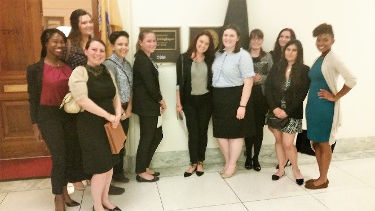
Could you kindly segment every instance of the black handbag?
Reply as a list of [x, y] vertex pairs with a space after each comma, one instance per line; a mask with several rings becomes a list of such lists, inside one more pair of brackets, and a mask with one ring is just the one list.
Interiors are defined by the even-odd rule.
[[[310, 143], [310, 141], [307, 136], [307, 130], [303, 130], [303, 132], [302, 133], [298, 133], [296, 143], [296, 147], [298, 152], [309, 155], [315, 156], [315, 151], [312, 150]], [[335, 143], [331, 145], [331, 149], [333, 153], [336, 143], [336, 141]]]
[[278, 118], [270, 111], [267, 115], [267, 125], [275, 129], [281, 130], [282, 129], [287, 126], [290, 120], [290, 118], [286, 118], [282, 119]]

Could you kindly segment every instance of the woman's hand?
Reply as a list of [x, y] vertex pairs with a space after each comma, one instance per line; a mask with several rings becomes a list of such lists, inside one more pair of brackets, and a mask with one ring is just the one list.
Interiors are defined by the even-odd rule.
[[160, 112], [161, 114], [164, 113], [164, 112], [166, 109], [167, 108], [165, 102], [163, 98], [159, 103], [160, 105]]
[[131, 110], [133, 109], [129, 108], [129, 105], [127, 109], [126, 110], [126, 111], [123, 112], [121, 116], [120, 120], [122, 120], [122, 121], [128, 118], [130, 118], [131, 114]]
[[282, 109], [281, 109], [278, 107], [274, 109], [273, 112], [274, 115], [279, 118], [278, 116], [280, 116]]
[[281, 110], [278, 116], [275, 116], [280, 119], [284, 119], [288, 117], [287, 113], [282, 109], [279, 110]]
[[240, 120], [243, 119], [244, 119], [246, 111], [246, 108], [244, 107], [238, 107], [237, 112], [236, 118]]
[[178, 113], [178, 114], [182, 115], [183, 111], [183, 107], [182, 107], [181, 103], [177, 102], [176, 105], [176, 109]]
[[261, 81], [262, 78], [260, 74], [256, 73], [253, 80], [254, 80], [254, 83], [256, 83], [260, 81]]
[[335, 95], [334, 95], [330, 92], [324, 89], [320, 89], [320, 91], [318, 93], [319, 98], [321, 99], [325, 99], [329, 101], [334, 102], [337, 100]]
[[32, 123], [32, 127], [35, 139], [38, 141], [43, 141], [43, 138], [41, 133], [39, 129], [37, 124], [35, 122], [33, 125]]

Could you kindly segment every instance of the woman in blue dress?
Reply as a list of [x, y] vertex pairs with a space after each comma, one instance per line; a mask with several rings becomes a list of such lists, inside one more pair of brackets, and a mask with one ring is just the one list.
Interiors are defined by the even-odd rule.
[[[312, 142], [319, 168], [320, 176], [318, 179], [313, 179], [306, 181], [305, 187], [309, 189], [319, 189], [328, 187], [328, 182], [327, 175], [332, 155], [331, 146], [335, 141], [335, 134], [340, 124], [339, 109], [340, 104], [339, 99], [348, 93], [356, 83], [356, 79], [331, 50], [334, 40], [334, 34], [331, 25], [324, 23], [315, 28], [312, 35], [317, 38], [316, 43], [317, 48], [322, 54], [314, 63], [309, 72], [309, 76], [311, 81], [306, 109], [307, 131], [307, 136]], [[337, 91], [337, 79], [340, 74], [344, 79], [345, 83], [341, 90]]]

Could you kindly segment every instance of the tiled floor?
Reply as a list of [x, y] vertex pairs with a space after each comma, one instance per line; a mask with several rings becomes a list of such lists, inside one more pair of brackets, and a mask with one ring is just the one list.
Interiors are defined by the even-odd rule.
[[[360, 159], [332, 162], [329, 174], [330, 184], [329, 188], [320, 190], [312, 191], [296, 185], [290, 167], [287, 170], [287, 175], [278, 181], [271, 181], [271, 175], [275, 171], [273, 167], [264, 167], [261, 172], [239, 170], [234, 177], [227, 179], [222, 179], [214, 167], [207, 167], [207, 171], [201, 178], [194, 175], [186, 179], [182, 175], [162, 177], [157, 183], [138, 183], [133, 180], [126, 184], [116, 184], [126, 188], [126, 192], [119, 196], [111, 196], [111, 200], [123, 210], [130, 211], [192, 210], [201, 211], [243, 211], [247, 210], [256, 211], [270, 211], [274, 210], [281, 211], [285, 210], [322, 211], [330, 210], [335, 211], [375, 211], [375, 183], [373, 177], [375, 173], [375, 158]], [[0, 211], [53, 211], [53, 197], [48, 179], [35, 179], [0, 183]], [[80, 202], [82, 206], [66, 209], [70, 211], [87, 211], [91, 210], [92, 205], [89, 187], [84, 191], [77, 191], [72, 194], [72, 198]], [[300, 165], [302, 172], [306, 179], [315, 178], [318, 174], [317, 164]]]

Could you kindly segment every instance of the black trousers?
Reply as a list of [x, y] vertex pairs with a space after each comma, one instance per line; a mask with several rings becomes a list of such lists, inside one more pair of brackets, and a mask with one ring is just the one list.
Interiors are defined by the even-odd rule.
[[[52, 192], [54, 194], [62, 194], [63, 190], [63, 187], [67, 185], [68, 181], [72, 181], [70, 177], [74, 174], [75, 167], [74, 164], [75, 160], [73, 156], [74, 154], [72, 147], [76, 147], [78, 144], [78, 149], [80, 150], [78, 142], [76, 130], [75, 115], [66, 113], [56, 106], [40, 106], [38, 116], [38, 126], [49, 149], [52, 160], [52, 170], [51, 174]], [[83, 169], [79, 170], [84, 174], [83, 173]]]
[[157, 125], [158, 117], [156, 116], [139, 116], [140, 124], [140, 139], [137, 151], [136, 160], [136, 173], [139, 174], [145, 172], [146, 170], [150, 165], [153, 156], [161, 140], [162, 136], [160, 135], [161, 131], [161, 127], [157, 129]]
[[[113, 168], [113, 174], [123, 174], [124, 172], [123, 164], [124, 156], [126, 152], [125, 146], [123, 149], [121, 149], [118, 155], [119, 155], [119, 161]], [[126, 135], [127, 136], [128, 136], [129, 120], [129, 118], [125, 119], [126, 120], [121, 121], [121, 124], [123, 128]]]
[[212, 94], [208, 93], [203, 95], [192, 95], [187, 98], [185, 104], [184, 102], [183, 110], [185, 114], [187, 127], [188, 131], [188, 145], [191, 165], [201, 161], [202, 163], [205, 159], [205, 155], [207, 144], [207, 134], [208, 126], [212, 113], [212, 100], [211, 95]]
[[265, 115], [268, 109], [267, 102], [265, 97], [262, 92], [261, 85], [255, 85], [254, 87], [253, 85], [251, 97], [253, 98], [254, 112], [254, 114], [255, 136], [247, 137], [245, 139], [246, 152], [246, 156], [251, 157], [252, 155], [252, 149], [254, 146], [254, 154], [253, 159], [258, 160], [258, 158], [260, 151], [263, 139], [263, 129], [265, 122]]

